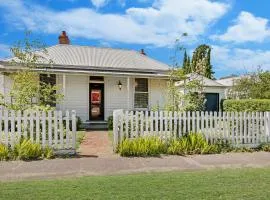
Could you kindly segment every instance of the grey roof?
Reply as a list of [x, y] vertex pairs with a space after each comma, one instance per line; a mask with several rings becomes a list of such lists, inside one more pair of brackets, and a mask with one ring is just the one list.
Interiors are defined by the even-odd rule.
[[90, 68], [92, 67], [98, 69], [118, 69], [119, 71], [123, 70], [148, 71], [165, 71], [169, 70], [169, 66], [165, 64], [153, 59], [138, 52], [133, 50], [116, 49], [110, 48], [105, 48], [85, 46], [69, 45], [55, 45], [47, 48], [47, 54], [41, 56], [46, 57], [43, 62], [51, 60], [55, 66], [64, 66], [76, 68]]
[[228, 87], [230, 87], [234, 86], [235, 82], [243, 77], [238, 76], [240, 77], [233, 77], [225, 78], [217, 80], [217, 82]]
[[[226, 87], [226, 86], [221, 84], [214, 80], [212, 80], [201, 75], [194, 73], [192, 73], [185, 76], [188, 78], [188, 81], [193, 80], [202, 80], [203, 82], [203, 86], [208, 87]], [[184, 83], [184, 81], [178, 81], [176, 84], [176, 86], [182, 86]]]

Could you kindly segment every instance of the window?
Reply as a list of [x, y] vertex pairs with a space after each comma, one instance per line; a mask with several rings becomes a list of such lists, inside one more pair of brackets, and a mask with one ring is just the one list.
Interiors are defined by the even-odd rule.
[[40, 82], [47, 84], [50, 84], [52, 86], [56, 85], [56, 75], [54, 74], [40, 74]]
[[[43, 87], [54, 86], [56, 85], [56, 75], [54, 74], [40, 74], [40, 86]], [[43, 98], [42, 96], [40, 100], [44, 102], [46, 105], [50, 105], [52, 107], [56, 107], [56, 100], [55, 96], [56, 94], [56, 90], [53, 90], [52, 94], [48, 96], [47, 95], [45, 100], [43, 95]], [[47, 90], [43, 91], [44, 92]]]
[[140, 78], [136, 78], [135, 81], [135, 90], [134, 103], [134, 107], [137, 108], [148, 108], [148, 79]]

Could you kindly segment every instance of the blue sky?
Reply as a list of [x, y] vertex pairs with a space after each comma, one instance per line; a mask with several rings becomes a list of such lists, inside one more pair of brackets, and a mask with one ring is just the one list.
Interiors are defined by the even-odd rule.
[[[212, 62], [216, 78], [231, 74], [239, 74], [255, 70], [260, 66], [264, 70], [270, 70], [270, 0], [264, 0], [183, 0], [41, 0], [0, 0], [0, 59], [9, 56], [9, 47], [24, 37], [25, 30], [31, 30], [34, 37], [38, 37], [49, 46], [57, 44], [57, 38], [62, 30], [66, 30], [71, 40], [72, 44], [132, 49], [137, 50], [144, 48], [148, 55], [167, 64], [172, 64], [171, 58], [174, 54], [174, 43], [177, 38], [186, 49], [190, 55], [199, 44], [205, 43], [212, 46]], [[188, 37], [180, 37], [184, 32], [188, 33]], [[179, 54], [180, 63], [182, 58]]]

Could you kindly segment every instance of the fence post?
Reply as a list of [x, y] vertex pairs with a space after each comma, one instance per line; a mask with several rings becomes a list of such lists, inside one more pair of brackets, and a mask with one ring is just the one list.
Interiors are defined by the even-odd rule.
[[75, 149], [76, 149], [76, 133], [77, 129], [76, 124], [76, 111], [74, 110], [72, 110], [72, 148]]
[[114, 142], [113, 147], [115, 152], [117, 149], [117, 147], [119, 143], [119, 117], [123, 112], [123, 110], [114, 110], [113, 113], [113, 130]]
[[270, 112], [266, 112], [265, 115], [266, 115], [265, 128], [265, 134], [267, 142], [269, 141], [270, 131]]

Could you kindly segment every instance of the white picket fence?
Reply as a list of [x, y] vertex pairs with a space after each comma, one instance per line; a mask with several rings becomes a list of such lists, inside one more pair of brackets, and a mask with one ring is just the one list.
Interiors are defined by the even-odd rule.
[[203, 134], [210, 143], [218, 139], [228, 140], [232, 144], [242, 146], [240, 145], [256, 146], [265, 142], [270, 142], [270, 112], [190, 112], [171, 112], [161, 111], [157, 112], [147, 111], [131, 111], [115, 110], [113, 116], [114, 148], [125, 138], [134, 138], [148, 135], [161, 136], [164, 138], [180, 137], [189, 132], [197, 132]]
[[40, 143], [44, 147], [49, 146], [56, 150], [75, 149], [76, 147], [76, 112], [74, 111], [71, 112], [67, 111], [63, 114], [62, 111], [52, 111], [44, 112], [34, 111], [16, 112], [13, 110], [0, 110], [0, 143], [6, 144], [12, 147], [23, 137], [24, 138], [29, 139], [33, 142]]

